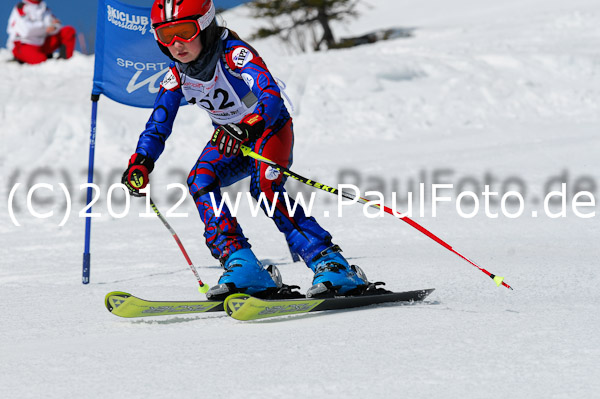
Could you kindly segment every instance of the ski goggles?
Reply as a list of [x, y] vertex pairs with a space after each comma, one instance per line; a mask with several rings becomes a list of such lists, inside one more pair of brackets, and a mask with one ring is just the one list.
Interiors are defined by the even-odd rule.
[[173, 45], [176, 40], [179, 40], [185, 42], [190, 42], [198, 36], [201, 30], [198, 20], [184, 20], [182, 21], [175, 21], [156, 27], [154, 31], [156, 40], [164, 46], [168, 47]]

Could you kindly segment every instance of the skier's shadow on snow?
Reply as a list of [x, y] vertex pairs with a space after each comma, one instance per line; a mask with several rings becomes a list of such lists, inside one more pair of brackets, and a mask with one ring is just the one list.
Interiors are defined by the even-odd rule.
[[[411, 304], [389, 303], [387, 304], [380, 304], [363, 307], [359, 309], [344, 309], [302, 314], [290, 315], [259, 320], [243, 321], [239, 321], [235, 324], [265, 324], [285, 322], [299, 321], [308, 319], [321, 317], [329, 315], [372, 310], [379, 308], [402, 307], [413, 307], [418, 304]], [[146, 319], [130, 321], [133, 324], [142, 324], [153, 325], [155, 324], [164, 325], [185, 323], [205, 320], [230, 318], [225, 313], [218, 315], [201, 315], [193, 317], [174, 317], [166, 319]], [[436, 301], [425, 301], [417, 303], [420, 305], [438, 305], [442, 302]]]
[[175, 317], [167, 319], [157, 319], [151, 320], [147, 319], [131, 321], [132, 324], [143, 324], [152, 325], [157, 324], [161, 325], [178, 324], [197, 321], [204, 320], [229, 318], [225, 313], [220, 315], [212, 316], [208, 317], [204, 316], [188, 317], [190, 318], [184, 317]]
[[396, 307], [400, 308], [407, 307], [424, 307], [416, 305], [437, 305], [441, 302], [435, 301], [424, 301], [416, 303], [386, 303], [378, 304], [356, 308], [332, 310], [318, 312], [314, 312], [302, 314], [283, 315], [279, 317], [268, 318], [264, 319], [245, 321], [240, 321], [239, 324], [264, 324], [284, 322], [291, 322], [295, 320], [305, 320], [311, 318], [323, 317], [329, 315], [348, 313], [352, 312], [356, 313], [369, 310], [374, 310], [380, 308], [389, 308]]

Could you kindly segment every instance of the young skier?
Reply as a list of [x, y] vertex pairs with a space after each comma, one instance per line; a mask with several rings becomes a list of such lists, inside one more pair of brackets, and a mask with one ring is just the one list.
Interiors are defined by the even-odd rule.
[[70, 26], [62, 26], [60, 22], [52, 13], [43, 0], [22, 0], [14, 7], [9, 17], [7, 32], [9, 36], [7, 42], [7, 47], [13, 54], [16, 60], [23, 63], [34, 64], [42, 63], [52, 56], [54, 50], [60, 50], [60, 57], [67, 59], [72, 56], [75, 46], [75, 39], [76, 33], [74, 28]]
[[301, 207], [291, 216], [282, 200], [285, 177], [266, 165], [240, 154], [240, 145], [249, 146], [256, 152], [287, 168], [292, 162], [293, 131], [291, 118], [282, 100], [278, 86], [258, 53], [232, 31], [218, 26], [215, 19], [215, 9], [212, 0], [155, 0], [151, 12], [151, 20], [158, 46], [173, 62], [161, 85], [151, 116], [123, 175], [122, 181], [135, 197], [148, 183], [148, 178], [169, 137], [182, 98], [208, 112], [215, 129], [190, 173], [187, 182], [205, 228], [204, 237], [213, 257], [218, 258], [225, 270], [218, 282], [207, 293], [208, 299], [221, 299], [234, 292], [241, 292], [260, 297], [274, 297], [285, 294], [278, 271], [271, 268], [267, 270], [256, 257], [240, 226], [225, 205], [219, 216], [215, 215], [209, 193], [213, 193], [216, 205], [222, 201], [220, 189], [250, 176], [250, 192], [257, 199], [263, 192], [271, 203], [279, 192], [276, 209], [272, 218], [294, 252], [300, 255], [314, 274], [313, 285], [307, 292], [307, 297], [362, 294], [369, 284], [363, 272], [356, 266], [350, 266], [328, 232], [321, 228], [314, 218], [306, 216]]

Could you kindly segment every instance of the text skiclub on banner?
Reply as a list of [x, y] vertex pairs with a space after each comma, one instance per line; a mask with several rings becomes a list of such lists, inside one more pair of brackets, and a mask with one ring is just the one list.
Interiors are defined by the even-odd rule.
[[115, 0], [99, 0], [95, 52], [95, 65], [92, 94], [98, 95], [103, 94], [115, 101], [131, 106], [151, 108], [163, 77], [167, 71], [170, 61], [160, 50], [155, 41], [150, 19], [150, 7], [142, 7], [125, 4]]

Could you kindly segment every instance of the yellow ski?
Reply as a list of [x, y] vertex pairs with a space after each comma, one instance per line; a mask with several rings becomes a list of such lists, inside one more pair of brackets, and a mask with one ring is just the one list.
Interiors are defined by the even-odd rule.
[[223, 301], [148, 301], [124, 292], [116, 291], [107, 294], [105, 298], [105, 307], [112, 313], [118, 316], [127, 318], [156, 316], [186, 314], [223, 311]]
[[423, 290], [404, 292], [391, 292], [380, 294], [345, 297], [341, 297], [314, 299], [293, 299], [271, 300], [260, 299], [244, 294], [232, 294], [225, 299], [224, 306], [226, 313], [237, 320], [246, 321], [286, 315], [298, 314], [319, 311], [355, 308], [377, 304], [396, 302], [409, 302], [421, 301], [431, 293], [434, 289]]
[[225, 299], [224, 307], [228, 315], [238, 320], [245, 321], [277, 316], [304, 313], [309, 312], [324, 301], [321, 299], [300, 299], [264, 300], [252, 297], [246, 294], [232, 294]]

